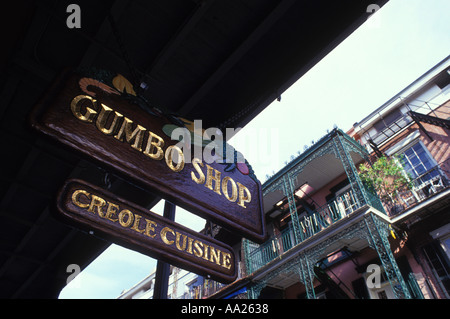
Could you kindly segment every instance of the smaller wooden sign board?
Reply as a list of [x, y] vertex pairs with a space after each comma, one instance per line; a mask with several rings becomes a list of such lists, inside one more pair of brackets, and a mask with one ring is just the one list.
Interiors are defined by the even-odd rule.
[[209, 276], [214, 280], [224, 283], [233, 282], [237, 276], [236, 258], [233, 249], [227, 245], [212, 238], [187, 228], [126, 200], [118, 197], [108, 191], [81, 180], [71, 179], [66, 182], [58, 194], [57, 205], [58, 216], [63, 218], [68, 222], [89, 231], [93, 230], [97, 234], [106, 239], [128, 248], [138, 251], [149, 256], [203, 276]]

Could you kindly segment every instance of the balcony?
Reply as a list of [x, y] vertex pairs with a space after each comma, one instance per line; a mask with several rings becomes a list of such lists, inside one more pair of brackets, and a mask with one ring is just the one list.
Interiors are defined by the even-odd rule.
[[250, 298], [258, 298], [263, 288], [267, 286], [280, 290], [284, 290], [300, 282], [304, 286], [306, 297], [310, 299], [316, 298], [314, 290], [315, 272], [316, 264], [327, 256], [345, 248], [352, 252], [358, 252], [368, 247], [375, 249], [387, 273], [396, 298], [410, 298], [411, 296], [391, 252], [388, 239], [389, 219], [378, 196], [369, 190], [361, 180], [356, 167], [368, 160], [368, 151], [339, 129], [335, 129], [289, 163], [263, 185], [264, 211], [268, 225], [267, 229], [273, 234], [270, 239], [260, 245], [244, 239], [243, 246], [245, 255], [246, 277], [251, 282], [249, 292]]
[[359, 177], [356, 169], [357, 165], [367, 160], [368, 153], [360, 144], [338, 129], [334, 129], [266, 182], [263, 187], [265, 213], [268, 221], [272, 221], [274, 235], [264, 243], [259, 245], [248, 241], [246, 252], [247, 274], [252, 273], [288, 251], [311, 238], [319, 235], [324, 231], [362, 207], [368, 205], [377, 209], [380, 213], [385, 214], [384, 209], [378, 197], [366, 189]]
[[378, 131], [375, 135], [371, 137], [371, 139], [376, 145], [380, 145], [406, 127], [413, 122], [412, 118], [408, 114], [404, 114], [404, 115], [394, 121], [388, 125]]
[[440, 103], [430, 101], [414, 100], [413, 102], [403, 103], [403, 105], [386, 114], [378, 113], [378, 117], [382, 119], [375, 123], [372, 127], [364, 129], [363, 138], [366, 141], [365, 146], [369, 152], [375, 151], [394, 136], [415, 122], [421, 121], [444, 127], [448, 127], [449, 123], [447, 120], [448, 116], [447, 112], [439, 109]]
[[450, 187], [450, 181], [447, 176], [448, 174], [447, 167], [450, 167], [450, 159], [439, 164], [412, 180], [412, 188], [404, 191], [399, 194], [397, 202], [385, 201], [382, 202], [389, 217], [395, 217], [425, 201], [447, 189]]
[[[271, 238], [262, 245], [251, 244], [251, 250], [248, 255], [248, 265], [250, 273], [255, 271], [277, 258], [297, 245], [318, 234], [327, 228], [355, 211], [366, 204], [358, 200], [353, 190], [352, 188], [335, 199], [320, 207], [310, 214], [303, 214], [299, 216], [297, 221], [293, 220], [282, 232]], [[401, 214], [409, 209], [439, 193], [450, 188], [450, 181], [447, 176], [444, 168], [450, 167], [450, 159], [434, 167], [416, 178], [412, 181], [413, 189], [399, 193], [399, 203], [395, 203], [384, 201], [382, 203], [388, 216], [392, 218]], [[368, 200], [369, 204], [381, 211], [377, 200]], [[378, 197], [366, 190], [366, 194], [371, 198]], [[296, 228], [298, 234], [296, 239]]]
[[[275, 259], [295, 246], [319, 233], [346, 216], [351, 214], [362, 206], [354, 194], [353, 190], [349, 190], [326, 204], [320, 207], [311, 214], [306, 214], [299, 216], [298, 221], [294, 221], [278, 235], [271, 238], [263, 244], [258, 246], [253, 243], [253, 250], [249, 253], [248, 257], [250, 272], [254, 272], [271, 261]], [[296, 240], [295, 227], [299, 230]]]

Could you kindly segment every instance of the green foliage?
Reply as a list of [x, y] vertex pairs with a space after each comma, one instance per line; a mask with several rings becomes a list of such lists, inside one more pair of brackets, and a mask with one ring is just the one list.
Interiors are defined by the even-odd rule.
[[364, 164], [359, 165], [359, 175], [362, 181], [372, 190], [378, 193], [382, 201], [390, 200], [394, 203], [398, 202], [398, 196], [399, 192], [411, 189], [412, 187], [411, 179], [406, 173], [401, 166], [402, 160], [399, 156], [394, 156], [388, 157], [384, 156], [377, 159], [377, 160], [371, 167]]

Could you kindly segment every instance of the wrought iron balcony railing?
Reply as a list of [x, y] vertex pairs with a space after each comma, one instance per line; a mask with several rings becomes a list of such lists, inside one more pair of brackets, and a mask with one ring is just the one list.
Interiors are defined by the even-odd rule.
[[385, 200], [384, 199], [383, 204], [390, 217], [398, 215], [418, 204], [428, 199], [432, 196], [450, 187], [450, 181], [447, 176], [447, 167], [450, 167], [450, 159], [435, 166], [421, 175], [413, 179], [412, 182], [413, 187], [400, 193], [394, 202]]
[[[296, 245], [319, 233], [331, 225], [340, 220], [347, 215], [350, 214], [367, 203], [360, 203], [351, 189], [334, 200], [315, 210], [313, 214], [303, 216], [299, 216], [298, 221], [292, 220], [291, 224], [279, 234], [271, 238], [261, 245], [250, 244], [250, 251], [247, 255], [247, 265], [249, 273], [253, 272], [265, 265]], [[383, 202], [384, 210], [380, 201], [376, 195], [367, 190], [368, 204], [382, 212], [386, 210], [391, 217], [399, 214], [417, 204], [426, 200], [435, 194], [450, 187], [450, 181], [445, 173], [445, 168], [450, 166], [450, 159], [429, 170], [412, 181], [413, 187], [411, 190], [405, 191], [400, 194], [398, 203], [387, 202]], [[294, 234], [297, 228], [297, 236]]]
[[[303, 216], [299, 216], [298, 221], [293, 220], [291, 224], [279, 234], [271, 238], [261, 245], [251, 245], [253, 248], [247, 256], [248, 260], [248, 274], [255, 271], [289, 250], [298, 244], [319, 233], [344, 217], [350, 214], [362, 206], [354, 194], [353, 190], [349, 190], [327, 204], [316, 209], [313, 214]], [[295, 236], [295, 229], [299, 230]], [[294, 226], [292, 223], [296, 223]]]

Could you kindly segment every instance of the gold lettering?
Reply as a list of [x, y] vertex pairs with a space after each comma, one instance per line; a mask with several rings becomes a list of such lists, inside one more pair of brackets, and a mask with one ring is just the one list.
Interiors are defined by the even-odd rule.
[[84, 204], [79, 201], [79, 195], [82, 194], [88, 198], [89, 200], [90, 193], [86, 192], [88, 191], [83, 190], [79, 189], [81, 190], [76, 190], [72, 195], [72, 203], [81, 208], [85, 208], [89, 207], [89, 203]]
[[105, 219], [106, 218], [114, 222], [117, 222], [118, 220], [118, 218], [113, 218], [116, 213], [118, 212], [119, 208], [119, 206], [110, 202], [108, 202], [108, 205], [107, 210], [105, 215]]
[[91, 213], [96, 213], [95, 208], [97, 208], [97, 213], [99, 216], [104, 218], [105, 216], [106, 215], [102, 212], [102, 208], [106, 205], [106, 201], [102, 198], [98, 196], [92, 194], [91, 197], [91, 202], [89, 206], [88, 211], [93, 212]]
[[150, 231], [154, 233], [155, 232], [155, 228], [153, 227], [157, 227], [157, 226], [156, 222], [152, 221], [148, 219], [145, 219], [147, 223], [146, 226], [144, 234], [151, 238], [153, 238], [157, 235], [155, 234], [150, 234]]
[[[178, 232], [176, 232], [176, 246], [178, 250], [183, 251], [186, 249], [187, 241], [187, 236], [182, 234]], [[180, 240], [181, 236], [184, 236], [182, 247], [180, 244]]]
[[[132, 212], [126, 209], [125, 209], [121, 211], [118, 216], [119, 222], [121, 226], [126, 228], [130, 226], [133, 222], [134, 217]], [[126, 221], [125, 219], [125, 214], [127, 217]]]
[[92, 106], [96, 106], [96, 100], [91, 97], [87, 95], [78, 95], [72, 99], [70, 107], [72, 112], [75, 117], [82, 121], [90, 123], [93, 122], [94, 118], [97, 113], [98, 112], [89, 107], [86, 107], [86, 112], [83, 114], [81, 110], [81, 107], [83, 103], [80, 101], [88, 100]]
[[[234, 202], [237, 200], [238, 194], [237, 188], [236, 184], [232, 178], [228, 176], [225, 176], [222, 181], [222, 191], [224, 195], [229, 201]], [[228, 181], [232, 182], [231, 183], [232, 189], [232, 193], [231, 197], [229, 196], [228, 191]]]
[[203, 258], [206, 260], [208, 260], [208, 248], [211, 246], [204, 244], [203, 243], [204, 249], [204, 253]]
[[[221, 195], [220, 190], [220, 186], [221, 172], [213, 168], [207, 164], [206, 163], [207, 169], [207, 176], [205, 186], [219, 195]], [[215, 185], [214, 190], [212, 187], [212, 182], [214, 179]], [[214, 170], [214, 178], [212, 173]]]
[[201, 160], [197, 158], [193, 158], [192, 163], [192, 164], [194, 168], [197, 172], [199, 176], [200, 177], [195, 176], [195, 172], [191, 172], [191, 176], [192, 180], [198, 184], [203, 184], [205, 181], [205, 176], [201, 169], [200, 170], [200, 166], [203, 167], [204, 165], [201, 161]]
[[124, 137], [127, 142], [135, 149], [142, 152], [142, 147], [143, 139], [146, 128], [142, 127], [141, 125], [137, 125], [133, 131], [132, 128], [133, 121], [126, 117], [125, 116], [121, 127], [119, 131], [114, 137], [120, 141], [123, 141]]
[[133, 226], [130, 228], [136, 231], [137, 232], [141, 233], [145, 231], [145, 229], [139, 229], [139, 226], [140, 220], [142, 216], [141, 216], [137, 214], [136, 215], [135, 213], [134, 218], [135, 216]]
[[107, 122], [110, 115], [110, 113], [114, 110], [103, 104], [101, 104], [101, 110], [97, 118], [96, 123], [96, 127], [103, 133], [107, 135], [111, 135], [115, 133], [117, 131], [119, 120], [123, 118], [123, 115], [119, 113], [114, 111], [114, 118], [111, 123], [109, 127], [110, 128], [106, 128]]
[[[120, 206], [81, 189], [73, 191], [72, 200], [73, 204], [79, 207], [84, 208], [91, 212], [109, 220], [113, 222], [118, 222], [122, 227], [126, 228], [131, 226], [132, 230], [143, 234], [151, 238], [155, 238], [157, 223], [144, 217], [145, 223], [145, 228], [140, 228], [142, 216], [134, 213], [127, 209], [122, 209], [119, 214]], [[226, 253], [216, 247], [206, 244], [187, 235], [174, 230], [168, 227], [164, 227], [160, 232], [161, 241], [168, 245], [172, 245], [175, 243], [176, 248], [180, 251], [185, 251], [190, 254], [203, 259], [226, 269], [230, 269], [232, 265], [232, 257], [230, 253]], [[248, 190], [240, 184], [234, 187], [234, 181], [226, 176], [222, 182], [222, 187], [224, 190], [224, 195], [231, 201], [236, 200], [236, 194], [237, 190], [232, 191], [232, 197], [229, 196], [227, 188], [230, 180], [234, 189], [239, 187], [240, 200], [244, 203], [251, 201]], [[81, 195], [86, 198], [80, 201]], [[102, 212], [106, 206], [106, 213]], [[217, 173], [215, 179], [217, 185]], [[169, 238], [169, 232], [173, 237]], [[197, 160], [197, 164], [202, 163]], [[86, 203], [89, 199], [91, 203]]]
[[238, 182], [237, 183], [239, 191], [239, 198], [238, 205], [244, 208], [246, 208], [247, 207], [243, 204], [246, 203], [250, 203], [251, 199], [251, 194], [249, 190], [243, 185]]
[[194, 255], [198, 257], [202, 257], [203, 253], [203, 251], [201, 247], [203, 247], [203, 243], [199, 242], [201, 241], [195, 240], [193, 245], [194, 247]]
[[164, 227], [161, 231], [160, 235], [163, 242], [168, 245], [171, 245], [175, 242], [172, 240], [168, 240], [167, 237], [167, 233], [169, 232], [175, 236], [175, 232], [171, 229], [168, 227]]
[[[182, 151], [178, 146], [172, 145], [166, 149], [165, 156], [166, 163], [167, 165], [172, 171], [177, 172], [181, 171], [184, 167], [185, 164], [184, 159], [184, 155]], [[171, 150], [176, 150], [177, 154], [175, 159], [176, 165], [177, 166], [173, 166], [173, 151]]]
[[[160, 160], [164, 157], [164, 153], [162, 149], [164, 145], [164, 140], [160, 137], [152, 132], [149, 131], [149, 134], [146, 147], [143, 153], [151, 158], [156, 160]], [[156, 141], [153, 140], [155, 139]]]
[[186, 251], [191, 254], [193, 254], [192, 248], [192, 244], [194, 240], [193, 238], [188, 237], [188, 247]]
[[227, 253], [222, 253], [223, 263], [222, 262], [222, 267], [227, 268], [225, 269], [230, 269], [231, 267], [231, 254]]
[[214, 262], [218, 265], [220, 265], [220, 260], [221, 252], [218, 248], [217, 250], [212, 246], [210, 246], [210, 262]]

